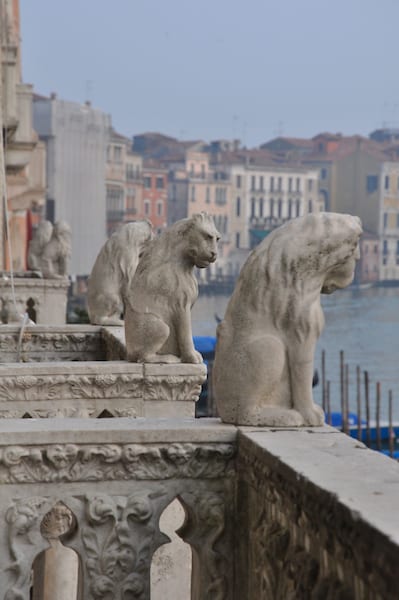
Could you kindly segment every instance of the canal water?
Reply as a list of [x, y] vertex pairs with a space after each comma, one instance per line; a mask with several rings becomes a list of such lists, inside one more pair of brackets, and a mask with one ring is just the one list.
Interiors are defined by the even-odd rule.
[[[356, 412], [356, 365], [361, 367], [361, 386], [363, 410], [364, 415], [364, 370], [369, 372], [371, 417], [375, 418], [376, 383], [381, 382], [381, 418], [388, 418], [388, 393], [391, 389], [393, 393], [394, 419], [399, 421], [399, 288], [389, 288], [373, 287], [366, 289], [348, 288], [329, 295], [322, 295], [322, 304], [326, 321], [324, 330], [317, 344], [315, 362], [315, 367], [321, 376], [321, 353], [325, 349], [326, 363], [326, 379], [330, 381], [331, 410], [340, 411], [340, 351], [344, 351], [344, 361], [349, 367], [349, 405], [351, 411]], [[228, 301], [228, 296], [218, 295], [209, 296], [202, 294], [193, 309], [193, 335], [215, 336], [216, 316], [223, 317]], [[314, 388], [314, 398], [317, 403], [322, 404], [321, 383]]]

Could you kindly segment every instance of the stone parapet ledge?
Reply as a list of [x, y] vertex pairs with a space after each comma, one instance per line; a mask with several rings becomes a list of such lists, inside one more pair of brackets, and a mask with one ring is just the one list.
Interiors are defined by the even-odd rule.
[[278, 600], [289, 598], [336, 598], [360, 600], [390, 600], [398, 597], [397, 584], [397, 566], [399, 562], [399, 514], [397, 507], [399, 492], [399, 466], [397, 462], [367, 448], [361, 443], [329, 427], [305, 429], [270, 429], [240, 428], [238, 458], [238, 505], [239, 543], [238, 566], [239, 598], [271, 598]]

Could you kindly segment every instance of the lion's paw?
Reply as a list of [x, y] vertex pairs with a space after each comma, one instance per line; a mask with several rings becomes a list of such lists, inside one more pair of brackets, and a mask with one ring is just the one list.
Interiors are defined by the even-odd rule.
[[203, 363], [203, 359], [202, 354], [195, 350], [194, 351], [186, 354], [182, 355], [181, 359], [182, 363], [200, 364]]
[[311, 408], [301, 411], [302, 416], [304, 421], [304, 425], [314, 427], [323, 426], [325, 422], [325, 416], [324, 412], [320, 406], [314, 404]]

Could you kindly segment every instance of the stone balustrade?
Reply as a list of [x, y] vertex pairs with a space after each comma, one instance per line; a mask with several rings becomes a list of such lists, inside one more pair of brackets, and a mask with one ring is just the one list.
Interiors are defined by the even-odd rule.
[[[399, 556], [399, 515], [396, 507], [399, 487], [399, 465], [330, 427], [305, 429], [238, 428], [222, 424], [216, 419], [56, 419], [22, 420], [4, 419], [0, 421], [0, 522], [0, 587], [6, 600], [28, 599], [33, 582], [33, 598], [38, 598], [44, 550], [56, 551], [60, 544], [78, 554], [78, 573], [71, 573], [72, 594], [52, 596], [72, 600], [151, 599], [151, 562], [158, 548], [169, 541], [159, 528], [159, 518], [176, 497], [185, 511], [185, 523], [177, 533], [192, 549], [191, 599], [261, 600], [316, 599], [392, 600], [397, 597], [397, 567]], [[48, 589], [51, 581], [51, 569], [57, 570], [56, 554], [46, 554]]]

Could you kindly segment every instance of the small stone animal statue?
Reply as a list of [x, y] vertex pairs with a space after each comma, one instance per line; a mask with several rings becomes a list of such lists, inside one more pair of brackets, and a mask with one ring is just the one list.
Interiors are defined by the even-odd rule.
[[35, 235], [29, 245], [28, 258], [28, 267], [34, 271], [41, 271], [44, 278], [65, 278], [68, 274], [68, 269], [71, 252], [71, 233], [69, 225], [63, 221], [56, 222], [54, 226], [48, 221], [44, 221], [39, 224]]
[[320, 293], [329, 293], [349, 285], [353, 279], [356, 261], [359, 257], [359, 239], [362, 232], [360, 218], [344, 214], [318, 213], [295, 219], [276, 229], [251, 253], [243, 267], [226, 311], [224, 319], [217, 329], [217, 341], [213, 371], [213, 387], [219, 415], [224, 422], [252, 426], [321, 426], [324, 422], [324, 412], [313, 402], [312, 391], [313, 365], [315, 345], [325, 323], [320, 301]]
[[126, 298], [125, 333], [128, 360], [133, 362], [170, 363], [176, 362], [193, 363], [202, 363], [202, 355], [194, 349], [191, 322], [191, 309], [198, 295], [198, 285], [193, 272], [194, 267], [205, 268], [217, 259], [217, 244], [220, 237], [211, 216], [204, 212], [178, 221], [147, 245], [144, 250]]
[[124, 311], [124, 297], [132, 281], [144, 244], [152, 239], [152, 224], [148, 221], [138, 221], [125, 224], [115, 231], [101, 249], [97, 257], [88, 281], [88, 293], [87, 297], [89, 318], [92, 324], [103, 325], [112, 325], [123, 326], [121, 315]]
[[49, 221], [46, 220], [39, 223], [29, 244], [28, 255], [27, 260], [29, 269], [33, 271], [41, 271], [41, 258], [45, 247], [49, 242], [51, 238], [53, 230], [53, 224]]

